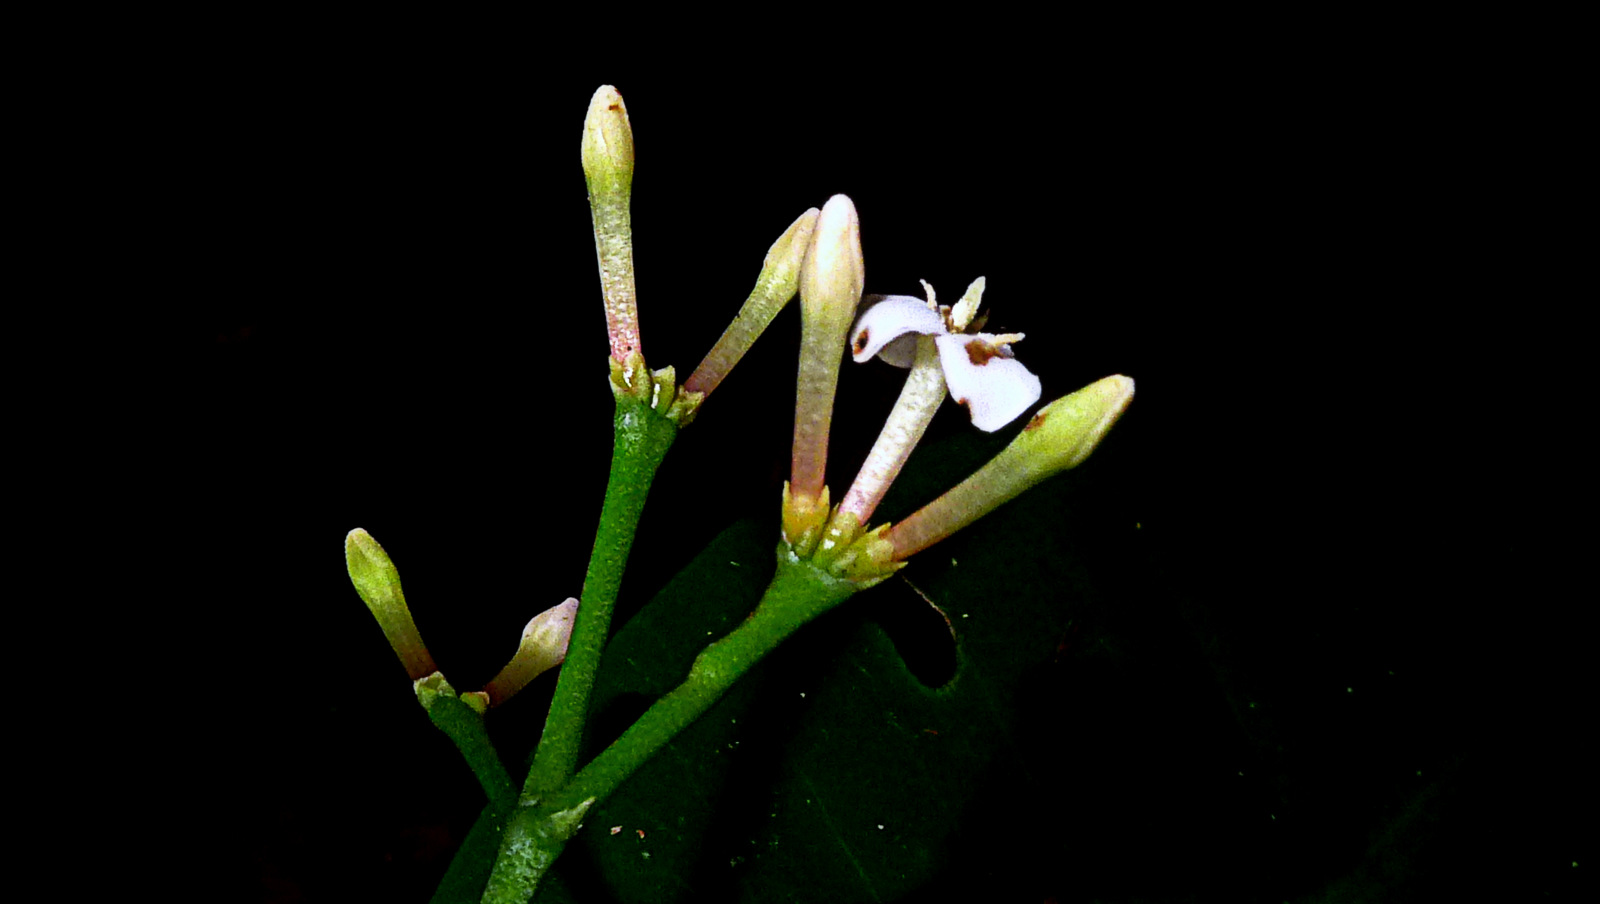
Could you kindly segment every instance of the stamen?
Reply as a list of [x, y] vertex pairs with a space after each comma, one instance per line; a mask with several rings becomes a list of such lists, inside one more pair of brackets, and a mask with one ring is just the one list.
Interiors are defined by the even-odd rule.
[[951, 331], [959, 333], [967, 330], [981, 303], [981, 299], [986, 286], [986, 278], [981, 276], [970, 284], [962, 297], [952, 309], [949, 318]]

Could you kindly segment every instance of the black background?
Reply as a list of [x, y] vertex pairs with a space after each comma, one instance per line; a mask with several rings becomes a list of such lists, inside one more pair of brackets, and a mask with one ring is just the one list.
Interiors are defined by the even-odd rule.
[[[1121, 825], [1093, 852], [1019, 850], [1016, 881], [954, 864], [944, 885], [1013, 900], [1300, 900], [1360, 891], [1370, 900], [1430, 900], [1472, 888], [1562, 896], [1581, 856], [1561, 817], [1578, 797], [1577, 645], [1544, 574], [1558, 552], [1536, 519], [1501, 509], [1516, 490], [1489, 476], [1513, 438], [1527, 387], [1516, 364], [1505, 245], [1490, 239], [1512, 186], [1493, 177], [1505, 127], [1485, 124], [1495, 85], [1378, 48], [1317, 48], [1290, 35], [1269, 48], [1116, 36], [1004, 69], [932, 64], [915, 44], [883, 57], [745, 53], [701, 77], [665, 65], [561, 66], [497, 47], [373, 36], [330, 45], [233, 46], [140, 63], [140, 79], [114, 100], [126, 169], [105, 174], [109, 227], [138, 237], [126, 275], [172, 299], [174, 352], [151, 364], [161, 402], [146, 410], [156, 517], [182, 525], [169, 550], [184, 591], [155, 618], [160, 673], [188, 701], [181, 727], [149, 749], [180, 764], [166, 805], [187, 814], [174, 845], [219, 841], [239, 897], [250, 900], [423, 900], [476, 809], [479, 792], [446, 743], [418, 714], [402, 674], [344, 577], [340, 540], [356, 525], [372, 531], [396, 559], [429, 647], [457, 684], [476, 687], [502, 664], [529, 614], [578, 593], [610, 454], [606, 343], [577, 144], [588, 97], [602, 81], [619, 86], [636, 132], [634, 226], [643, 346], [650, 364], [690, 372], [745, 297], [768, 245], [801, 211], [843, 191], [859, 208], [869, 291], [914, 294], [927, 278], [949, 303], [981, 273], [992, 328], [1027, 332], [1017, 351], [1055, 397], [1112, 372], [1135, 377], [1139, 396], [1096, 462], [1107, 499], [1102, 579], [1127, 612], [1106, 630], [1142, 632], [1181, 659], [1143, 663], [1139, 689], [1110, 686], [1089, 718], [1107, 735], [1140, 730], [1131, 703], [1208, 681], [1230, 705], [1252, 694], [1274, 708], [1261, 730], [1220, 726], [1254, 776], [1225, 815], [1188, 811], [1202, 793], [1161, 798], [1181, 830]], [[653, 492], [618, 611], [634, 610], [721, 528], [739, 516], [774, 517], [788, 458], [797, 313], [782, 315], [674, 448]], [[879, 365], [845, 366], [829, 483], [844, 487], [898, 389]], [[1091, 751], [1059, 764], [1076, 794], [1052, 818], [1109, 812], [1135, 767]], [[1493, 342], [1465, 311], [1494, 304], [1508, 332]], [[934, 422], [933, 439], [971, 429], [949, 408]]]

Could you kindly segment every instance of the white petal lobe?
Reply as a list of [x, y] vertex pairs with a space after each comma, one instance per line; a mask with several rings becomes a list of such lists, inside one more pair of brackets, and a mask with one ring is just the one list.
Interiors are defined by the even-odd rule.
[[1042, 390], [1040, 379], [1009, 355], [1009, 347], [993, 343], [994, 336], [990, 334], [972, 335], [943, 335], [936, 337], [946, 381], [952, 398], [967, 407], [974, 425], [987, 432], [994, 432], [1009, 423], [1039, 400]]
[[[855, 362], [862, 363], [881, 351], [893, 341], [908, 334], [943, 335], [946, 331], [942, 316], [928, 307], [925, 301], [909, 296], [890, 295], [885, 297], [861, 314], [851, 330], [851, 352]], [[910, 366], [910, 356], [895, 355], [895, 351], [904, 351], [906, 345], [914, 355], [914, 343], [901, 343], [883, 355], [884, 359], [897, 366], [906, 367]], [[896, 358], [905, 358], [901, 364]]]

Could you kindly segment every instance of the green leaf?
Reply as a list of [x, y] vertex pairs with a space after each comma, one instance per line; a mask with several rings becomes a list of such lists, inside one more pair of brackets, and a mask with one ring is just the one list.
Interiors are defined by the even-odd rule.
[[[1064, 554], [1018, 557], [1016, 512], [959, 547], [958, 562], [910, 578], [949, 621], [958, 661], [955, 678], [941, 688], [926, 687], [913, 675], [888, 635], [871, 621], [856, 625], [801, 699], [793, 701], [793, 740], [785, 753], [766, 818], [756, 827], [754, 856], [739, 883], [741, 901], [892, 901], [926, 885], [962, 855], [954, 837], [965, 826], [984, 832], [1035, 831], [1037, 827], [963, 825], [982, 790], [999, 786], [1008, 794], [1027, 795], [1026, 769], [1014, 747], [1027, 671], [1048, 663], [1071, 617], [1075, 564]], [[1057, 515], [1046, 498], [1023, 510], [1020, 517]]]
[[[685, 872], [697, 861], [727, 781], [729, 764], [741, 738], [738, 721], [758, 699], [767, 665], [758, 666], [704, 716], [665, 747], [608, 800], [597, 806], [556, 869], [567, 872], [575, 858], [589, 856], [619, 900], [645, 902], [695, 900]], [[682, 681], [699, 651], [737, 626], [754, 607], [773, 572], [773, 528], [743, 521], [726, 530], [618, 633], [606, 650], [595, 692], [595, 712], [600, 714], [595, 733], [603, 744], [619, 733], [652, 702]]]

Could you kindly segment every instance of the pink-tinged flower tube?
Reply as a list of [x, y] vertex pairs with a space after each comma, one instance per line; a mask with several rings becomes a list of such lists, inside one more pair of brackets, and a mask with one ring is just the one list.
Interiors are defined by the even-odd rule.
[[891, 528], [883, 536], [892, 547], [892, 559], [899, 562], [967, 526], [1044, 479], [1083, 463], [1129, 405], [1134, 393], [1134, 380], [1117, 374], [1103, 379], [1042, 408], [1006, 449], [956, 487]]
[[614, 87], [605, 84], [594, 93], [585, 121], [582, 145], [582, 161], [588, 189], [612, 359], [622, 364], [630, 354], [641, 351], [633, 268], [630, 201], [634, 159], [632, 130], [623, 100]]
[[927, 300], [901, 295], [867, 296], [867, 306], [851, 330], [851, 352], [857, 364], [876, 356], [898, 367], [910, 367], [919, 335], [934, 337], [944, 378], [953, 399], [967, 408], [974, 425], [988, 433], [1002, 428], [1034, 404], [1042, 396], [1039, 378], [1013, 357], [1011, 344], [1024, 338], [1023, 334], [995, 334], [976, 332], [976, 315], [986, 283], [980, 276], [954, 307], [938, 305], [932, 288], [924, 282]]
[[846, 337], [860, 300], [864, 277], [858, 217], [853, 203], [844, 195], [834, 195], [822, 208], [800, 276], [802, 327], [791, 477], [785, 488], [784, 522], [785, 536], [792, 542], [799, 542], [800, 534], [819, 526], [829, 514], [825, 472], [833, 400]]
[[945, 378], [937, 345], [930, 336], [914, 336], [916, 349], [908, 376], [897, 402], [854, 481], [839, 505], [839, 512], [853, 515], [859, 524], [867, 523], [889, 486], [898, 475], [945, 397]]

